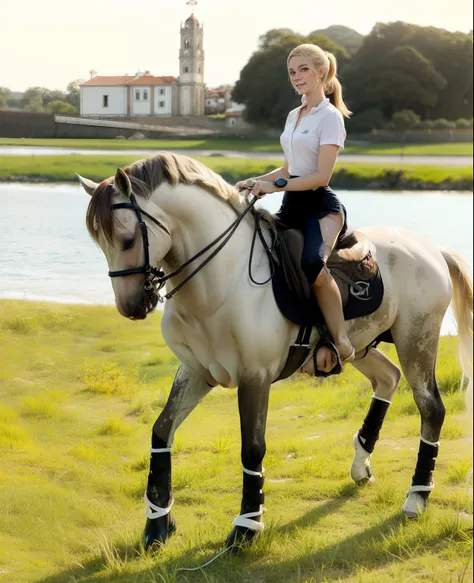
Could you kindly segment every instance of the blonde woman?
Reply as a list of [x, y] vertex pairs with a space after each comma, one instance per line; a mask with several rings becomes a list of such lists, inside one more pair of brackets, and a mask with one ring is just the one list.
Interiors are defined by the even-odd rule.
[[290, 51], [287, 62], [289, 78], [292, 86], [302, 98], [302, 105], [289, 113], [281, 140], [286, 162], [283, 167], [261, 176], [240, 182], [235, 186], [240, 189], [248, 188], [255, 196], [284, 191], [282, 205], [276, 216], [280, 223], [289, 228], [297, 228], [303, 231], [305, 241], [302, 259], [302, 267], [312, 287], [334, 343], [322, 345], [318, 350], [315, 360], [317, 370], [313, 371], [313, 363], [308, 363], [304, 372], [326, 376], [340, 371], [345, 363], [354, 359], [354, 349], [347, 335], [340, 292], [325, 264], [340, 234], [344, 234], [346, 227], [346, 210], [336, 195], [328, 186], [333, 172], [339, 151], [343, 149], [346, 136], [343, 117], [348, 117], [351, 113], [343, 102], [341, 85], [337, 77], [337, 64], [335, 56], [312, 44], [303, 44]]

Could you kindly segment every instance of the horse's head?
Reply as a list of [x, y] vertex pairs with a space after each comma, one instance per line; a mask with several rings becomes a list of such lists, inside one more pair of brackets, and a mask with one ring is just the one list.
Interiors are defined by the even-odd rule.
[[86, 224], [91, 237], [96, 241], [104, 253], [109, 267], [117, 308], [122, 315], [131, 319], [144, 319], [156, 306], [158, 300], [151, 282], [154, 272], [168, 253], [172, 243], [166, 220], [158, 207], [149, 200], [150, 188], [142, 181], [130, 175], [126, 170], [118, 169], [116, 175], [97, 184], [90, 180], [78, 176], [81, 184], [91, 198], [87, 213]]

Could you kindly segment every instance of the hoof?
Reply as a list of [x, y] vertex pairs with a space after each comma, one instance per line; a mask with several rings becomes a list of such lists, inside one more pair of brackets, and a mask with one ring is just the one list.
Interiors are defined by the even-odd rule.
[[350, 474], [352, 479], [357, 485], [362, 486], [373, 483], [375, 479], [372, 473], [370, 465], [370, 460], [371, 454], [362, 447], [358, 439], [358, 433], [353, 437], [353, 442], [355, 453], [351, 466]]
[[150, 551], [157, 550], [165, 544], [169, 536], [171, 536], [176, 530], [176, 523], [173, 517], [169, 514], [165, 517], [153, 520], [148, 519], [145, 528], [142, 540], [142, 545], [145, 551]]
[[423, 514], [426, 510], [427, 504], [427, 500], [424, 496], [419, 493], [409, 493], [402, 508], [402, 511], [408, 518], [412, 519], [417, 518]]
[[226, 540], [225, 546], [233, 552], [237, 553], [242, 551], [246, 548], [250, 546], [258, 535], [258, 532], [250, 529], [238, 526], [235, 526], [229, 535]]

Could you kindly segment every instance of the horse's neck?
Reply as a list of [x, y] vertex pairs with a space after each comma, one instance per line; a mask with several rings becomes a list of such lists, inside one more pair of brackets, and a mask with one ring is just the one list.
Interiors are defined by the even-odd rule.
[[[167, 272], [173, 271], [208, 245], [226, 230], [237, 217], [237, 212], [226, 202], [198, 187], [182, 185], [174, 189], [168, 188], [157, 194], [156, 202], [169, 218], [173, 240], [171, 248], [164, 260], [164, 267]], [[242, 267], [248, 256], [252, 232], [252, 219], [244, 219], [233, 236], [220, 252], [174, 296], [174, 300], [185, 312], [209, 316], [216, 311], [224, 302], [238, 273], [242, 272]], [[200, 265], [218, 246], [220, 242], [210, 250], [197, 259], [178, 276], [170, 280], [167, 291], [171, 290]]]

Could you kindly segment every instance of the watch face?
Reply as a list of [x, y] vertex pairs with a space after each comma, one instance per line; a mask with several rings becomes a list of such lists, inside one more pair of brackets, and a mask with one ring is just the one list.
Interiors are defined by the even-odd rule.
[[279, 178], [275, 180], [275, 184], [278, 188], [282, 188], [286, 186], [288, 182], [286, 179], [282, 178]]

